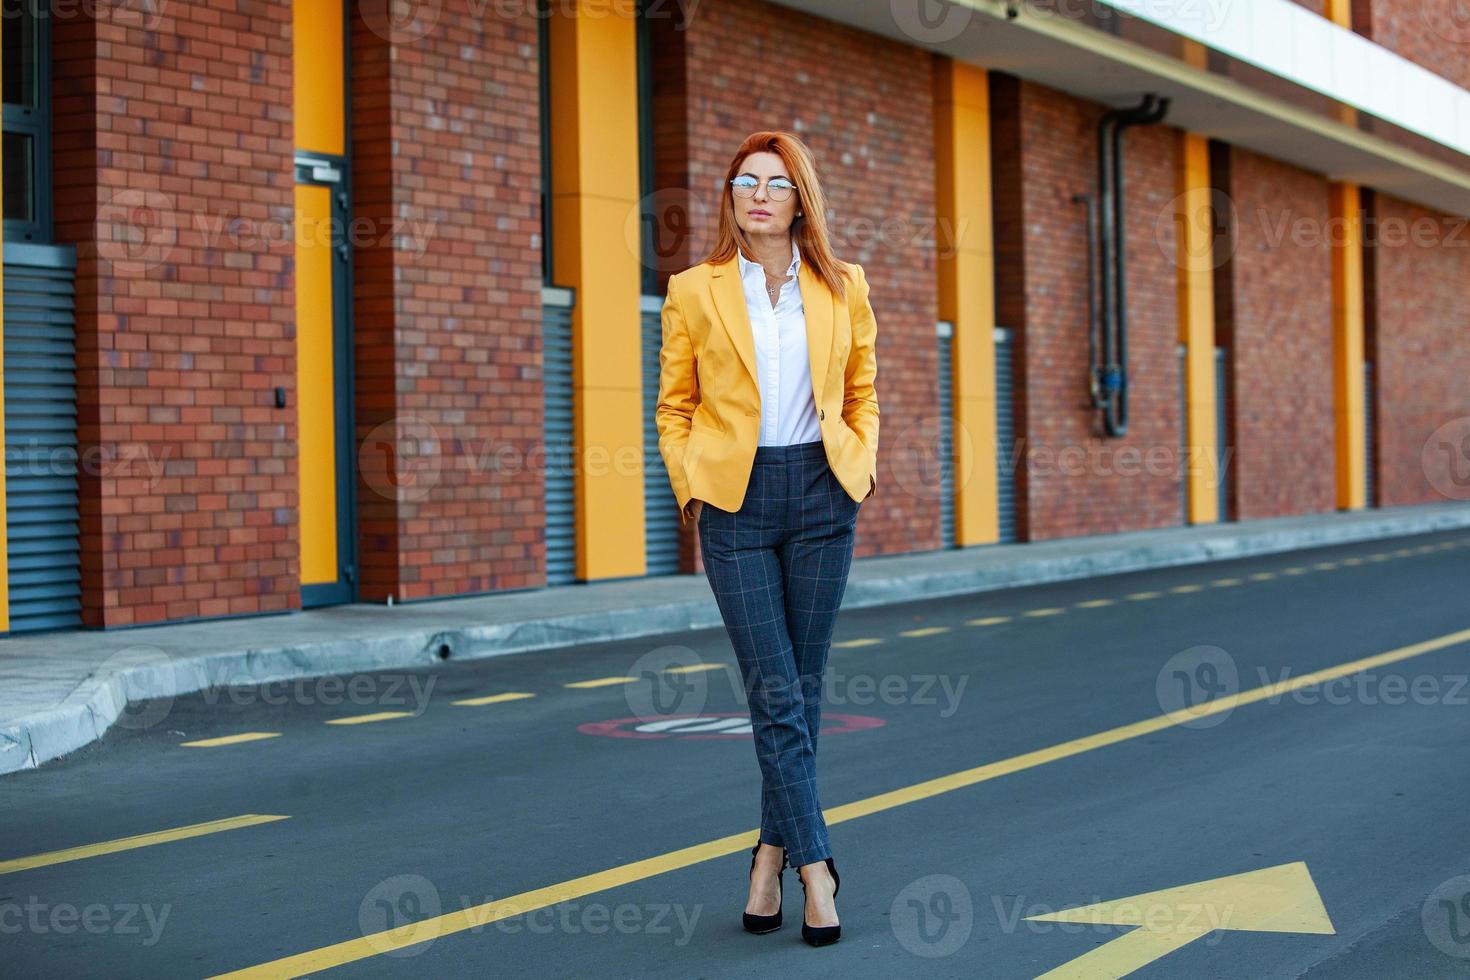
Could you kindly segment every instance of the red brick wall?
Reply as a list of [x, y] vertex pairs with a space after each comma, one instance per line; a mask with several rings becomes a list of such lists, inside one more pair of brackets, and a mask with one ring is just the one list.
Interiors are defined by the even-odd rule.
[[1228, 172], [1219, 182], [1234, 207], [1233, 246], [1216, 279], [1218, 336], [1230, 359], [1228, 403], [1233, 453], [1232, 517], [1246, 519], [1328, 511], [1336, 508], [1334, 427], [1331, 271], [1328, 186], [1323, 177], [1238, 148], [1228, 148]]
[[1386, 48], [1463, 87], [1470, 87], [1470, 21], [1465, 17], [1463, 0], [1354, 0], [1354, 29]]
[[[281, 0], [252, 3], [201, 0], [149, 9], [146, 19], [127, 6], [98, 5], [98, 16], [53, 17], [55, 240], [77, 246], [78, 448], [103, 460], [100, 466], [83, 466], [80, 480], [83, 622], [91, 628], [283, 610], [299, 606], [295, 413], [274, 407], [273, 388], [295, 388], [294, 295], [289, 229], [293, 218], [291, 7]], [[231, 235], [230, 223], [239, 219], [246, 234]]]
[[937, 311], [934, 242], [932, 63], [929, 53], [775, 5], [747, 0], [704, 0], [673, 47], [664, 42], [674, 28], [666, 21], [656, 24], [658, 61], [655, 84], [658, 173], [660, 194], [679, 199], [688, 190], [694, 232], [664, 271], [678, 271], [703, 257], [713, 235], [722, 180], [732, 152], [751, 131], [786, 128], [799, 134], [813, 150], [828, 199], [833, 247], [839, 258], [863, 264], [871, 286], [871, 301], [878, 324], [876, 389], [882, 412], [878, 491], [864, 503], [858, 525], [857, 555], [940, 548], [937, 470], [932, 465], [936, 434]]
[[[1457, 500], [1465, 500], [1470, 488], [1453, 480], [1451, 454], [1425, 446], [1437, 429], [1449, 423], [1456, 447], [1470, 430], [1470, 292], [1470, 231], [1464, 219], [1441, 215], [1379, 193], [1370, 208], [1368, 286], [1374, 300], [1368, 353], [1374, 362], [1376, 393], [1377, 482], [1382, 506], [1447, 500], [1444, 487], [1455, 488]], [[1462, 456], [1457, 461], [1462, 469], [1467, 461]]]
[[[539, 586], [545, 583], [540, 190], [541, 172], [536, 19], [530, 4], [518, 16], [474, 15], [475, 5], [442, 4], [431, 29], [390, 49], [386, 40], [355, 15], [352, 26], [354, 214], [375, 232], [356, 249], [355, 286], [358, 445], [368, 442], [360, 488], [361, 599], [413, 599]], [[425, 467], [410, 493], [385, 492], [388, 449], [396, 444], [406, 451], [401, 462]], [[402, 217], [425, 226], [404, 240], [385, 234]], [[508, 465], [499, 473], [485, 464], [500, 459]]]
[[1018, 477], [1019, 520], [1024, 538], [1039, 539], [1178, 525], [1182, 522], [1182, 475], [1179, 468], [1180, 398], [1172, 207], [1177, 134], [1167, 126], [1133, 127], [1123, 133], [1126, 208], [1129, 418], [1126, 436], [1104, 437], [1100, 414], [1089, 407], [1088, 386], [1087, 236], [1084, 207], [1072, 201], [1073, 194], [1097, 194], [1096, 125], [1106, 108], [998, 73], [992, 76], [999, 324], [1018, 330], [1017, 437], [1025, 454]]

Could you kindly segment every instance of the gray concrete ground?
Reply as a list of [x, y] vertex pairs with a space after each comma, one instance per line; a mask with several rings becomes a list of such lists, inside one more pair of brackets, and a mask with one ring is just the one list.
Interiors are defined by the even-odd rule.
[[[233, 684], [417, 666], [717, 626], [719, 613], [703, 575], [683, 575], [598, 583], [393, 606], [361, 604], [282, 615], [103, 631], [55, 632], [0, 640], [0, 774], [40, 765], [101, 738], [130, 701], [179, 695]], [[1470, 526], [1470, 502], [1444, 503], [1135, 532], [864, 559], [854, 563], [843, 608], [858, 608], [1189, 563], [1226, 559]]]
[[766, 977], [779, 976], [1034, 978], [1038, 976], [1345, 980], [1462, 977], [1470, 960], [1470, 845], [1461, 829], [1470, 798], [1462, 751], [1470, 732], [1469, 532], [1462, 529], [844, 609], [825, 674], [817, 778], [840, 874], [841, 942], [818, 950], [801, 942], [802, 890], [788, 870], [781, 930], [757, 937], [740, 930], [761, 785], [732, 650], [720, 626], [353, 676], [348, 696], [328, 678], [163, 698], [136, 706], [103, 738], [59, 760], [0, 779], [0, 976]]

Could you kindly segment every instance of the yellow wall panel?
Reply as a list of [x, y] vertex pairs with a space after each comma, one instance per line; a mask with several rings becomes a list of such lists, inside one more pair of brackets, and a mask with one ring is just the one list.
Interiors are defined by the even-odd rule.
[[934, 84], [936, 202], [939, 226], [937, 268], [939, 317], [953, 325], [952, 355], [954, 502], [956, 544], [963, 546], [999, 541], [999, 514], [994, 343], [995, 314], [988, 73], [982, 68], [944, 58], [937, 62]]
[[586, 581], [646, 574], [643, 462], [643, 404], [641, 378], [641, 258], [626, 229], [636, 227], [640, 193], [636, 22], [631, 7], [598, 0], [576, 0], [555, 7], [549, 25], [553, 276], [556, 285], [575, 289], [572, 329], [576, 538], [576, 577]]
[[293, 106], [296, 148], [338, 155], [345, 153], [344, 60], [344, 0], [292, 0], [294, 73]]
[[1366, 505], [1366, 421], [1364, 415], [1364, 300], [1362, 230], [1359, 187], [1355, 184], [1334, 182], [1330, 186], [1332, 229], [1333, 360], [1337, 504], [1340, 509], [1357, 509]]
[[1181, 133], [1178, 162], [1176, 210], [1177, 248], [1176, 255], [1179, 341], [1185, 345], [1186, 457], [1183, 461], [1187, 486], [1189, 523], [1213, 523], [1221, 519], [1217, 503], [1218, 481], [1225, 478], [1217, 467], [1216, 400], [1220, 395], [1215, 389], [1215, 332], [1213, 295], [1214, 241], [1207, 139], [1195, 133]]
[[297, 234], [296, 261], [296, 305], [298, 460], [300, 503], [301, 585], [338, 581], [334, 357], [333, 254], [330, 224], [332, 187], [302, 184], [295, 187]]

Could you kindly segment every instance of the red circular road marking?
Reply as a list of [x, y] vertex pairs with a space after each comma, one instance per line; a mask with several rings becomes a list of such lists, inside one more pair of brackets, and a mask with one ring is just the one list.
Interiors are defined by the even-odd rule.
[[[677, 729], [661, 731], [638, 731], [638, 727], [653, 724], [664, 724], [681, 719], [715, 722], [721, 719], [740, 719], [749, 725], [749, 714], [742, 712], [706, 712], [677, 715], [661, 715], [650, 718], [630, 717], [580, 724], [577, 729], [581, 733], [599, 736], [638, 739], [725, 739], [750, 738], [750, 731], [722, 732], [693, 732], [681, 733]], [[885, 724], [884, 719], [868, 716], [833, 713], [823, 711], [819, 735], [840, 734], [880, 727]]]

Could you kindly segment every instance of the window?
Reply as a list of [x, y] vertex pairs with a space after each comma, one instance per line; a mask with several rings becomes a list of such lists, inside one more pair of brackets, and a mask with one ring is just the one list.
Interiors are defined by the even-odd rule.
[[0, 123], [3, 134], [3, 228], [6, 241], [50, 242], [52, 238], [50, 136], [51, 79], [49, 45], [49, 17], [40, 14], [43, 0], [3, 0], [3, 28], [0, 32], [0, 43], [3, 47], [3, 68], [0, 72], [0, 103], [4, 103]]

